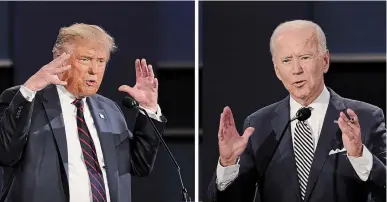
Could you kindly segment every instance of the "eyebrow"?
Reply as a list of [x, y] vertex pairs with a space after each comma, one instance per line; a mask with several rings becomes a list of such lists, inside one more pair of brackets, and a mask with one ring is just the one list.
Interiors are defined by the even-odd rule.
[[[307, 55], [313, 55], [313, 53], [303, 53], [295, 56], [299, 57]], [[289, 56], [284, 56], [280, 58], [293, 58], [293, 55], [287, 55]]]

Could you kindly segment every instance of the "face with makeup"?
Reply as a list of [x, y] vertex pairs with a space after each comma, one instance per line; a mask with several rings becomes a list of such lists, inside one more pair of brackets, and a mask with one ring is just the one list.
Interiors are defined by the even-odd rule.
[[319, 96], [323, 89], [324, 85], [324, 73], [328, 72], [329, 64], [329, 52], [320, 52], [318, 40], [315, 29], [310, 27], [296, 29], [288, 28], [281, 31], [274, 40], [273, 55], [273, 62], [276, 75], [295, 100], [305, 106], [311, 103]]
[[109, 55], [108, 49], [103, 46], [99, 43], [95, 41], [88, 40], [82, 39], [77, 39], [72, 43], [68, 49], [71, 55], [68, 61], [68, 63], [72, 68], [58, 77], [63, 81], [67, 81], [66, 89], [75, 96], [79, 98], [89, 96], [96, 94], [101, 84], [103, 78]]

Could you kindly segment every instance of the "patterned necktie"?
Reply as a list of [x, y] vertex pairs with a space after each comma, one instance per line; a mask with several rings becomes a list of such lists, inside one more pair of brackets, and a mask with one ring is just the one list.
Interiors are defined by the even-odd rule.
[[83, 159], [87, 169], [89, 177], [92, 194], [93, 198], [93, 202], [106, 202], [106, 193], [100, 165], [99, 165], [95, 147], [89, 131], [84, 118], [83, 112], [83, 108], [84, 104], [82, 99], [76, 99], [73, 103], [77, 109], [77, 118], [76, 116], [77, 121], [78, 135], [83, 155]]
[[307, 184], [311, 166], [313, 161], [314, 151], [314, 144], [310, 127], [306, 123], [302, 121], [298, 121], [295, 128], [294, 142], [294, 146], [295, 158], [297, 168], [299, 184], [300, 186], [301, 196], [302, 200], [304, 200]]

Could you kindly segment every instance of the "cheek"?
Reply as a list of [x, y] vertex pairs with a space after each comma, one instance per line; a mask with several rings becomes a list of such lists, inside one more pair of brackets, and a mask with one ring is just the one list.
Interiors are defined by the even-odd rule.
[[281, 69], [280, 68], [278, 72], [281, 77], [282, 82], [286, 83], [284, 84], [291, 82], [291, 78], [292, 72], [291, 67], [286, 66], [282, 66]]
[[101, 81], [104, 75], [104, 73], [106, 69], [105, 65], [103, 68], [102, 66], [99, 72], [98, 71], [98, 76]]

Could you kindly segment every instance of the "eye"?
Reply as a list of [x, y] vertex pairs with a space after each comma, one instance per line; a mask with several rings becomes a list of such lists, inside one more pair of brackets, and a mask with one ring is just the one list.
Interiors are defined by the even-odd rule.
[[291, 60], [288, 58], [286, 58], [282, 60], [282, 63], [289, 63]]
[[85, 57], [81, 57], [80, 59], [82, 62], [86, 62], [90, 61], [90, 58]]
[[103, 59], [99, 59], [98, 62], [101, 63], [105, 63], [105, 60]]
[[313, 58], [309, 55], [303, 55], [305, 56], [301, 56], [301, 60], [305, 60]]

